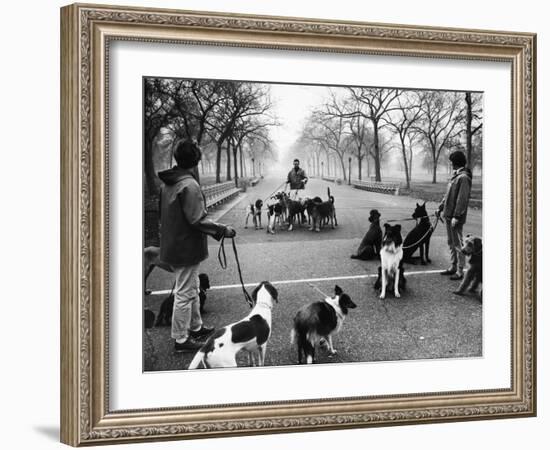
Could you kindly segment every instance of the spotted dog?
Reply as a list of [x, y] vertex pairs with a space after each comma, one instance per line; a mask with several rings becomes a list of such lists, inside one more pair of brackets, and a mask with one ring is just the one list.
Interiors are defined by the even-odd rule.
[[197, 352], [187, 369], [195, 369], [200, 366], [208, 368], [237, 367], [236, 356], [241, 350], [248, 352], [249, 364], [255, 365], [254, 356], [257, 355], [259, 367], [264, 365], [267, 343], [271, 333], [272, 309], [278, 300], [278, 292], [269, 281], [262, 281], [255, 289], [252, 294], [255, 306], [245, 318], [215, 331], [208, 339], [201, 349]]
[[262, 229], [261, 220], [261, 211], [263, 204], [263, 200], [259, 199], [254, 203], [252, 203], [247, 206], [245, 224], [245, 228], [248, 228], [248, 222], [250, 216], [254, 224], [255, 230]]

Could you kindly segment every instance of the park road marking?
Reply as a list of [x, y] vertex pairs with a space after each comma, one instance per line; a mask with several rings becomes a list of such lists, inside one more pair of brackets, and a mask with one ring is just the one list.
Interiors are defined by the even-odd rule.
[[[290, 280], [270, 281], [271, 284], [276, 285], [296, 284], [318, 282], [333, 281], [359, 279], [363, 279], [377, 277], [377, 274], [364, 274], [362, 275], [341, 276], [333, 277], [302, 279]], [[417, 271], [407, 271], [406, 276], [415, 275], [421, 275], [438, 273], [443, 269], [435, 269], [437, 270]], [[213, 286], [208, 290], [221, 290], [226, 289], [241, 288], [241, 284], [232, 284], [230, 285]], [[169, 289], [167, 290], [152, 291], [150, 295], [164, 295], [169, 294], [173, 291]], [[259, 282], [255, 283], [245, 283], [244, 287], [253, 287], [258, 286]]]

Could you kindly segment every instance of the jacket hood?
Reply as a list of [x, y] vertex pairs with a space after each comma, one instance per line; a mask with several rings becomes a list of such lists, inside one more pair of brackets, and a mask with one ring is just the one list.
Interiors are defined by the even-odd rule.
[[183, 178], [190, 177], [194, 178], [198, 182], [197, 178], [195, 174], [195, 170], [191, 169], [184, 169], [177, 166], [172, 167], [172, 168], [158, 173], [158, 177], [167, 185], [173, 185], [177, 183], [183, 179]]
[[458, 170], [457, 171], [453, 178], [456, 177], [463, 175], [464, 175], [471, 179], [473, 178], [471, 169], [467, 168], [462, 168]]

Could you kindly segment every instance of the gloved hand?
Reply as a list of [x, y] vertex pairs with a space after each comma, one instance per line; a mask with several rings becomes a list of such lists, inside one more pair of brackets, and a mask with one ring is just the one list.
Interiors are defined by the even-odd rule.
[[225, 230], [225, 232], [224, 237], [228, 238], [232, 238], [236, 236], [236, 230], [230, 226], [227, 226]]
[[457, 218], [452, 218], [451, 223], [451, 227], [454, 228], [459, 224], [459, 222]]

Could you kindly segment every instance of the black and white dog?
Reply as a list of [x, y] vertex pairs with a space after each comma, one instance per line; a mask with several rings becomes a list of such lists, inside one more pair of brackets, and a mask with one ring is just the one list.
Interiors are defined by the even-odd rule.
[[313, 364], [315, 357], [315, 349], [317, 345], [325, 341], [331, 354], [336, 354], [332, 341], [332, 335], [340, 330], [347, 315], [349, 309], [353, 309], [357, 306], [348, 295], [344, 293], [340, 287], [335, 285], [335, 296], [326, 298], [322, 301], [312, 303], [301, 308], [295, 315], [293, 328], [291, 332], [291, 343], [297, 341], [298, 357], [298, 361], [301, 365], [304, 356], [307, 364]]
[[403, 261], [403, 255], [401, 229], [399, 224], [392, 226], [387, 223], [384, 226], [384, 234], [382, 242], [382, 247], [380, 253], [381, 265], [378, 269], [378, 278], [373, 288], [381, 290], [380, 298], [384, 299], [386, 295], [386, 286], [393, 280], [394, 292], [395, 297], [400, 297], [400, 289], [405, 289], [406, 280], [404, 276]]
[[403, 260], [406, 262], [413, 263], [414, 261], [413, 255], [418, 248], [420, 255], [420, 261], [422, 265], [430, 263], [429, 252], [430, 241], [433, 230], [429, 217], [426, 210], [426, 201], [421, 205], [416, 202], [416, 208], [411, 217], [417, 220], [417, 225], [409, 232], [405, 238], [403, 245]]
[[270, 197], [267, 202], [267, 233], [275, 234], [275, 226], [278, 222], [280, 226], [284, 220], [285, 213], [286, 209], [283, 200], [284, 193], [280, 192]]
[[[167, 326], [171, 325], [172, 316], [173, 312], [174, 298], [173, 292], [165, 298], [162, 303], [156, 321], [155, 326], [157, 327], [166, 325]], [[202, 272], [199, 276], [199, 290], [200, 312], [204, 314], [204, 306], [206, 302], [207, 296], [207, 290], [210, 289], [210, 281], [208, 275]]]
[[196, 354], [187, 369], [195, 369], [201, 366], [207, 368], [237, 367], [236, 355], [239, 351], [243, 350], [248, 352], [250, 366], [255, 365], [254, 356], [257, 355], [259, 367], [264, 365], [267, 343], [271, 333], [272, 309], [278, 300], [278, 292], [269, 281], [262, 281], [255, 289], [252, 294], [255, 305], [248, 315], [240, 321], [233, 323], [215, 331]]
[[261, 213], [263, 202], [261, 199], [257, 199], [255, 203], [248, 204], [246, 211], [245, 228], [248, 228], [248, 223], [249, 217], [252, 217], [253, 222], [256, 230], [258, 229], [262, 229], [261, 220]]

